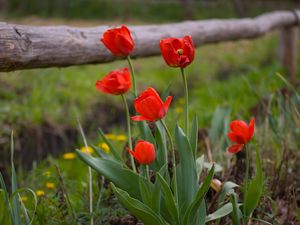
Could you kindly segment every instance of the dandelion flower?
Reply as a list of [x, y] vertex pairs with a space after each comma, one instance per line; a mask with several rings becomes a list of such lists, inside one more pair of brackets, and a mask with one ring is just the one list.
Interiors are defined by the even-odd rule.
[[127, 136], [123, 135], [117, 135], [116, 138], [117, 141], [126, 141], [127, 140]]
[[93, 154], [94, 152], [93, 147], [92, 149], [89, 145], [87, 148], [84, 146], [80, 148], [81, 151], [86, 153]]
[[67, 152], [69, 153], [64, 153], [63, 155], [63, 159], [70, 160], [75, 159], [76, 158], [76, 154], [72, 152]]
[[40, 196], [44, 196], [45, 194], [46, 193], [42, 190], [36, 190], [36, 195], [40, 197]]
[[105, 142], [101, 142], [101, 144], [100, 142], [98, 146], [106, 153], [109, 153], [110, 152], [110, 148], [109, 147]]
[[46, 188], [50, 189], [54, 189], [55, 188], [55, 184], [52, 182], [48, 182], [45, 184]]

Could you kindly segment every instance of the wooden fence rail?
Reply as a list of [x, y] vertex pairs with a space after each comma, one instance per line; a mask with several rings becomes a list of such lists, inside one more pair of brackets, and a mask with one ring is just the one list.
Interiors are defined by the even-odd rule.
[[[109, 27], [103, 26], [88, 28], [82, 28], [63, 26], [28, 26], [4, 23], [0, 23], [0, 72], [34, 68], [57, 67], [85, 64], [104, 63], [115, 59], [98, 40], [102, 35], [102, 33]], [[158, 25], [134, 26], [130, 26], [136, 46], [132, 56], [137, 57], [144, 57], [160, 54], [159, 47], [159, 40], [163, 38], [171, 37], [181, 37], [185, 35], [191, 35], [196, 46], [201, 46], [205, 44], [232, 40], [256, 38], [264, 35], [270, 31], [279, 28], [282, 32], [281, 51], [282, 61], [290, 75], [295, 78], [297, 63], [296, 64], [298, 30], [300, 14], [300, 10], [294, 10], [292, 11], [278, 11], [264, 14], [254, 18], [236, 19], [217, 19], [197, 21], [189, 21], [178, 23]]]

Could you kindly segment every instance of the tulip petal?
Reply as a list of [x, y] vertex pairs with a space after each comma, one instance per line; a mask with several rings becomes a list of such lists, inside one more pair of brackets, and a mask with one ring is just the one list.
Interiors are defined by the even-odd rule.
[[168, 110], [170, 104], [172, 100], [172, 96], [168, 96], [166, 99], [166, 100], [160, 113], [160, 117], [163, 118], [166, 114]]
[[124, 55], [129, 55], [133, 49], [134, 47], [132, 43], [128, 38], [123, 36], [124, 35], [117, 34], [116, 37], [116, 45], [117, 45], [120, 52]]
[[252, 118], [249, 124], [249, 134], [248, 141], [250, 141], [252, 139], [254, 131], [255, 122], [255, 118]]
[[134, 158], [136, 156], [135, 152], [131, 150], [128, 148], [127, 150], [129, 154], [131, 154]]
[[238, 143], [246, 143], [248, 141], [249, 133], [249, 128], [247, 124], [243, 121], [239, 120], [236, 120], [232, 122], [231, 121], [230, 126], [231, 132], [235, 134], [236, 138], [238, 138]]
[[242, 149], [244, 145], [242, 144], [235, 144], [237, 145], [232, 145], [228, 148], [228, 152], [234, 154], [242, 150]]
[[166, 111], [167, 111], [172, 100], [172, 96], [168, 96], [166, 99], [165, 104], [164, 102], [164, 107]]
[[149, 119], [143, 116], [133, 116], [130, 118], [134, 121], [142, 121], [149, 120]]

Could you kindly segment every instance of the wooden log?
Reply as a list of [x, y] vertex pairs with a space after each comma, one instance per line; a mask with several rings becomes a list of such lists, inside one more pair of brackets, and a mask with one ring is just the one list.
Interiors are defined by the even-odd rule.
[[289, 80], [293, 83], [296, 82], [297, 78], [297, 67], [298, 59], [297, 61], [298, 53], [298, 49], [299, 31], [299, 27], [297, 26], [292, 26], [288, 27], [285, 27], [281, 29], [280, 34], [280, 48], [279, 57], [281, 62], [284, 67]]
[[[115, 59], [99, 40], [105, 30], [109, 28], [108, 26], [102, 26], [90, 28], [80, 28], [64, 26], [29, 26], [0, 23], [0, 71], [10, 71], [24, 69], [50, 67], [61, 67], [74, 65], [87, 64], [104, 63]], [[136, 47], [133, 53], [133, 57], [143, 57], [156, 55], [160, 54], [159, 45], [159, 40], [163, 38], [172, 37], [181, 37], [185, 35], [191, 35], [196, 46], [201, 46], [208, 43], [212, 43], [233, 40], [255, 38], [263, 35], [272, 30], [289, 26], [295, 25], [297, 22], [295, 15], [290, 11], [276, 11], [278, 12], [268, 13], [254, 18], [238, 19], [229, 19], [223, 20], [217, 19], [198, 21], [188, 21], [179, 23], [158, 25], [134, 26], [128, 26], [132, 32]], [[300, 17], [300, 10], [294, 12]]]

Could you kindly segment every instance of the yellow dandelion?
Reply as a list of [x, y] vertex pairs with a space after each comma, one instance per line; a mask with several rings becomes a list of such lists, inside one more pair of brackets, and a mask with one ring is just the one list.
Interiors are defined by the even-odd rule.
[[72, 160], [76, 158], [76, 154], [72, 152], [67, 152], [69, 153], [64, 153], [63, 155], [63, 159], [70, 160]]
[[42, 190], [36, 190], [36, 195], [40, 197], [40, 196], [44, 196], [45, 194], [46, 193]]
[[50, 177], [51, 176], [51, 172], [48, 170], [44, 172], [43, 175], [47, 177]]
[[179, 114], [183, 112], [183, 109], [180, 107], [176, 107], [175, 110], [175, 112]]
[[127, 140], [127, 136], [123, 135], [117, 135], [115, 139], [118, 141], [126, 141]]
[[87, 148], [84, 146], [82, 147], [81, 147], [80, 151], [81, 149], [81, 151], [86, 153], [86, 152], [90, 154], [93, 154], [94, 152], [93, 147], [92, 149], [89, 145]]
[[184, 98], [179, 98], [178, 101], [178, 103], [183, 105], [185, 102]]
[[106, 138], [111, 140], [115, 140], [116, 139], [116, 135], [112, 134], [113, 133], [109, 133], [105, 135]]
[[28, 199], [28, 197], [26, 196], [21, 196], [20, 199], [22, 202], [26, 202]]
[[46, 188], [50, 189], [54, 189], [55, 188], [55, 184], [52, 182], [48, 182], [45, 184]]
[[105, 142], [101, 142], [101, 144], [100, 142], [98, 146], [105, 152], [108, 153], [110, 152], [110, 148], [109, 147]]

